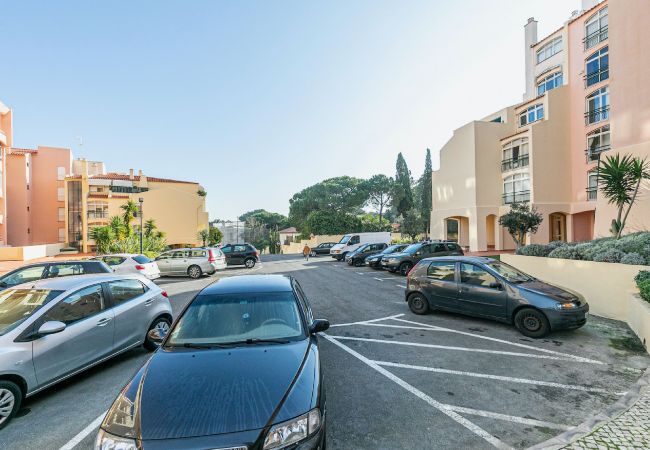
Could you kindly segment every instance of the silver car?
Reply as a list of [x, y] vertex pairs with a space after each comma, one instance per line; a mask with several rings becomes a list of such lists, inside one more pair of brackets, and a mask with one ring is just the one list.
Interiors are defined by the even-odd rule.
[[222, 270], [226, 268], [226, 259], [223, 253], [220, 249], [214, 247], [184, 248], [172, 250], [163, 253], [155, 259], [160, 271], [161, 276], [188, 276], [194, 279], [198, 279], [205, 274], [210, 275], [214, 274], [218, 270]]
[[157, 348], [157, 343], [148, 336], [153, 329], [165, 334], [169, 329], [172, 319], [172, 309], [166, 293], [149, 280], [137, 275], [100, 274], [40, 280], [15, 286], [0, 293], [0, 429], [7, 425], [20, 407], [22, 400], [58, 382], [134, 347], [142, 345], [151, 352]]

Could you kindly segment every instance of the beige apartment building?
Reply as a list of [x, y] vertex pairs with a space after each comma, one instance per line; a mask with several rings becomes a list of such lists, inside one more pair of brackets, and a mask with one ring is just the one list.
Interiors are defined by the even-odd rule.
[[[498, 225], [498, 217], [508, 211], [513, 202], [527, 202], [545, 217], [540, 229], [528, 238], [529, 243], [544, 243], [552, 240], [581, 241], [609, 235], [609, 227], [614, 214], [613, 207], [597, 194], [598, 161], [603, 154], [628, 153], [645, 157], [650, 156], [650, 88], [645, 80], [650, 79], [650, 59], [642, 57], [642, 45], [650, 40], [650, 29], [645, 25], [650, 18], [650, 2], [643, 0], [609, 1], [583, 0], [583, 9], [572, 14], [562, 27], [542, 39], [537, 38], [537, 22], [531, 18], [525, 26], [526, 86], [524, 101], [457, 129], [440, 153], [440, 169], [433, 174], [433, 204], [431, 226], [431, 237], [457, 240], [461, 245], [473, 251], [512, 249], [515, 244], [505, 230]], [[628, 232], [648, 229], [650, 225], [650, 198], [642, 198], [629, 219]]]
[[205, 208], [205, 196], [198, 193], [203, 190], [198, 183], [146, 176], [140, 170], [137, 176], [131, 168], [128, 174], [114, 173], [105, 173], [102, 163], [76, 159], [73, 164], [73, 174], [65, 179], [65, 222], [67, 242], [85, 252], [94, 251], [94, 243], [90, 236], [90, 232], [94, 227], [107, 225], [111, 216], [121, 215], [120, 206], [131, 200], [138, 204], [142, 198], [143, 220], [154, 219], [159, 230], [165, 232], [167, 243], [173, 247], [201, 245], [197, 235], [199, 231], [208, 227], [208, 214]]

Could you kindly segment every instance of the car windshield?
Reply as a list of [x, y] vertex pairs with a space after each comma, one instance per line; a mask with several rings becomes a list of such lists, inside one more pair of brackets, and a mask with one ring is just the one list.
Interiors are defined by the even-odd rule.
[[189, 306], [172, 331], [165, 346], [212, 345], [243, 344], [252, 343], [257, 340], [296, 340], [305, 336], [300, 313], [293, 292], [227, 294], [219, 295], [199, 295]]
[[405, 253], [407, 253], [412, 254], [416, 252], [421, 249], [421, 244], [411, 244], [402, 251]]
[[357, 249], [352, 252], [354, 253], [360, 253], [366, 251], [370, 244], [365, 244], [363, 245]]
[[350, 239], [350, 235], [344, 235], [340, 241], [339, 240], [339, 244], [346, 244]]
[[133, 260], [140, 264], [145, 264], [150, 263], [153, 261], [151, 259], [143, 255], [135, 255], [137, 256], [133, 256]]
[[389, 254], [397, 252], [404, 248], [403, 246], [399, 245], [393, 245], [388, 247], [382, 251], [382, 254]]
[[0, 293], [0, 335], [3, 335], [17, 327], [44, 305], [63, 292], [59, 290], [35, 289], [9, 289]]
[[526, 282], [534, 280], [534, 278], [505, 263], [495, 261], [488, 264], [489, 267], [491, 268], [508, 281], [513, 283], [517, 283]]

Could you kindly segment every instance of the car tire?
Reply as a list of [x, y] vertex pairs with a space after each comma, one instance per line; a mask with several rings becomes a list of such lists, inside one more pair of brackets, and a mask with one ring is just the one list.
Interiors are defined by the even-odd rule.
[[409, 273], [413, 266], [413, 264], [409, 262], [404, 262], [406, 263], [402, 263], [399, 267], [399, 271], [401, 275], [405, 276]]
[[255, 268], [254, 267], [257, 261], [253, 258], [247, 258], [244, 262], [245, 267], [249, 269]]
[[13, 418], [15, 416], [21, 405], [23, 396], [21, 390], [17, 384], [11, 381], [5, 380], [0, 380], [0, 409], [5, 408], [11, 408], [8, 413], [9, 414], [0, 415], [0, 430], [4, 428]]
[[414, 314], [421, 315], [427, 314], [429, 311], [429, 304], [427, 299], [420, 293], [414, 293], [408, 296], [408, 304], [409, 308]]
[[188, 268], [187, 272], [188, 276], [193, 279], [199, 279], [203, 274], [203, 273], [200, 267], [196, 265], [192, 265]]
[[514, 322], [517, 329], [525, 336], [538, 339], [538, 338], [542, 338], [550, 332], [550, 324], [544, 313], [536, 309], [527, 307], [522, 309], [517, 312], [514, 318]]
[[362, 260], [358, 259], [357, 259], [353, 261], [353, 265], [356, 267], [362, 267], [364, 264]]
[[149, 339], [148, 333], [153, 329], [159, 327], [157, 328], [165, 329], [168, 333], [171, 325], [171, 320], [164, 316], [162, 317], [158, 317], [150, 326], [147, 331], [147, 335], [145, 336], [145, 340], [143, 345], [146, 350], [152, 352], [158, 349], [159, 345]]

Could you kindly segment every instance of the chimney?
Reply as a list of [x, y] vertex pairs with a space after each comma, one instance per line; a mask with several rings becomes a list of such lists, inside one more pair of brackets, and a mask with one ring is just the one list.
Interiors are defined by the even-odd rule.
[[138, 176], [141, 177], [143, 176], [143, 171], [141, 170], [138, 171]]
[[134, 180], [134, 169], [129, 169], [129, 178], [130, 180]]
[[534, 69], [536, 61], [535, 60], [535, 53], [531, 47], [538, 42], [537, 26], [538, 22], [531, 16], [524, 27], [525, 31], [525, 63], [526, 91], [524, 95], [524, 100], [528, 100], [534, 98], [535, 88]]

